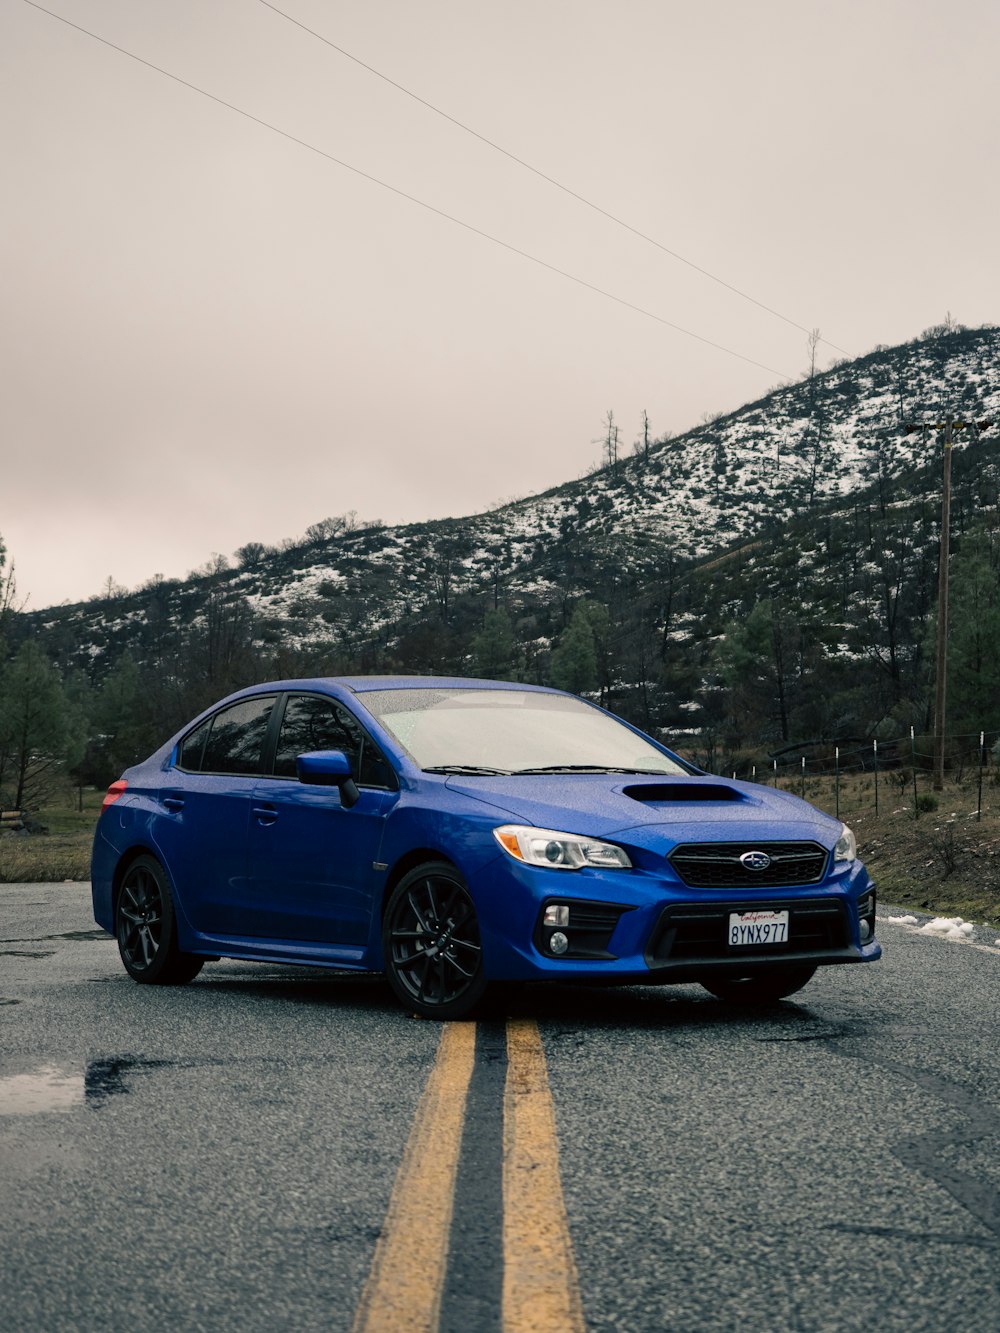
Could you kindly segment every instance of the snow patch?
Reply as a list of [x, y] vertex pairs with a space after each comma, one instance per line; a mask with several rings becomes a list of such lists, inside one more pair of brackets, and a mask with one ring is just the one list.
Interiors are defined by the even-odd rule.
[[992, 947], [983, 940], [976, 941], [976, 926], [959, 916], [945, 917], [935, 917], [921, 924], [919, 918], [911, 914], [881, 917], [877, 918], [886, 924], [896, 925], [915, 934], [919, 934], [968, 944], [975, 948], [993, 953], [1000, 949], [1000, 940], [996, 940]]
[[961, 917], [935, 917], [921, 927], [918, 933], [938, 935], [944, 938], [962, 940], [971, 938], [974, 934], [975, 928], [973, 924], [965, 922]]

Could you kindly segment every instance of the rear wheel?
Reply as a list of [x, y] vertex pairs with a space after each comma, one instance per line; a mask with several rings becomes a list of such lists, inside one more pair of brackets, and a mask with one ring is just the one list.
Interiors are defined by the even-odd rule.
[[762, 969], [739, 976], [703, 978], [701, 983], [711, 994], [727, 1002], [752, 1005], [765, 1005], [772, 1004], [796, 992], [806, 985], [816, 971], [814, 964], [805, 966], [775, 969]]
[[404, 1007], [424, 1015], [445, 1020], [465, 1018], [483, 997], [486, 989], [480, 935], [474, 904], [458, 870], [444, 861], [420, 866], [402, 879], [390, 897], [383, 925], [384, 964], [388, 981]]
[[146, 984], [184, 984], [198, 974], [205, 961], [202, 957], [181, 952], [177, 946], [176, 921], [170, 888], [164, 868], [154, 857], [143, 855], [132, 862], [125, 874], [117, 898], [115, 913], [115, 925], [120, 955], [127, 971], [136, 981]]

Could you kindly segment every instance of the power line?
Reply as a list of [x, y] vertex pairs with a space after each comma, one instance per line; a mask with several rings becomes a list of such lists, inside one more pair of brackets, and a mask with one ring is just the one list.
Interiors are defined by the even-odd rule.
[[630, 310], [724, 353], [785, 380], [793, 378], [745, 355], [692, 331], [610, 292], [509, 243], [390, 184], [230, 102], [112, 42], [32, 0], [22, 0], [26, 4], [184, 87], [368, 181], [504, 249]]
[[[278, 7], [269, 0], [258, 0], [267, 8], [373, 75], [515, 163], [632, 234], [773, 316], [806, 334], [813, 332], [652, 237], [572, 189], [393, 79]], [[847, 351], [821, 336], [818, 341], [845, 355], [851, 355]]]

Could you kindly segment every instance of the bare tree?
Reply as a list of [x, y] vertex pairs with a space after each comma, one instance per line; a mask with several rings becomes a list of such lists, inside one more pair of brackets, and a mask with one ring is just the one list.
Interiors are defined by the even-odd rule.
[[267, 549], [264, 544], [256, 541], [250, 541], [236, 550], [235, 555], [240, 565], [244, 568], [253, 568], [259, 565], [265, 554]]
[[814, 503], [823, 454], [825, 424], [822, 411], [817, 413], [816, 374], [817, 348], [821, 338], [819, 328], [813, 328], [808, 336], [809, 360], [808, 380], [809, 386], [809, 414], [810, 422], [809, 431], [813, 435], [809, 501], [810, 506]]
[[647, 411], [643, 408], [642, 417], [642, 425], [641, 434], [636, 438], [633, 448], [635, 455], [643, 458], [644, 464], [648, 464], [649, 458], [649, 445], [650, 441], [649, 420]]
[[188, 577], [192, 579], [201, 578], [216, 580], [230, 569], [229, 559], [224, 555], [214, 552], [205, 564], [191, 571]]
[[8, 621], [18, 612], [23, 609], [25, 603], [17, 603], [15, 569], [13, 561], [5, 574], [7, 550], [0, 536], [0, 634], [1, 636]]
[[603, 434], [594, 443], [602, 444], [604, 452], [604, 466], [614, 470], [617, 464], [618, 452], [619, 428], [615, 422], [613, 410], [609, 409], [603, 422]]
[[97, 596], [98, 600], [111, 601], [116, 601], [127, 595], [127, 588], [116, 582], [113, 576], [109, 575], [101, 586], [101, 590]]
[[819, 328], [813, 328], [808, 335], [808, 343], [810, 362], [808, 375], [810, 380], [814, 380], [816, 373], [817, 347], [821, 340], [821, 334]]

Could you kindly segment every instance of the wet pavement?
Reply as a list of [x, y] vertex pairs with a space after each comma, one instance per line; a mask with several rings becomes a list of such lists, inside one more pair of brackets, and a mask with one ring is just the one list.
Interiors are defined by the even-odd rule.
[[93, 929], [87, 885], [0, 886], [0, 1224], [0, 1321], [6, 1333], [31, 1330], [349, 1327], [416, 1102], [437, 1045], [436, 1026], [407, 1019], [378, 978], [219, 962], [186, 988], [138, 987], [124, 974], [113, 939]]
[[[1000, 1324], [1000, 1069], [996, 1054], [1000, 953], [880, 925], [886, 959], [874, 966], [822, 970], [794, 1002], [753, 1014], [714, 1001], [698, 988], [525, 990], [508, 1007], [539, 1019], [555, 1103], [564, 1191], [588, 1328], [601, 1331], [857, 1330], [994, 1332]], [[183, 988], [137, 987], [123, 972], [113, 940], [93, 928], [86, 885], [0, 886], [0, 1321], [6, 1333], [102, 1329], [350, 1329], [416, 1105], [437, 1049], [439, 1028], [403, 1014], [380, 978], [221, 961]], [[491, 1281], [497, 1267], [495, 1190], [477, 1190], [475, 1173], [497, 1157], [500, 1084], [484, 1076], [468, 1108], [468, 1142], [456, 1205], [462, 1209], [463, 1266]]]

